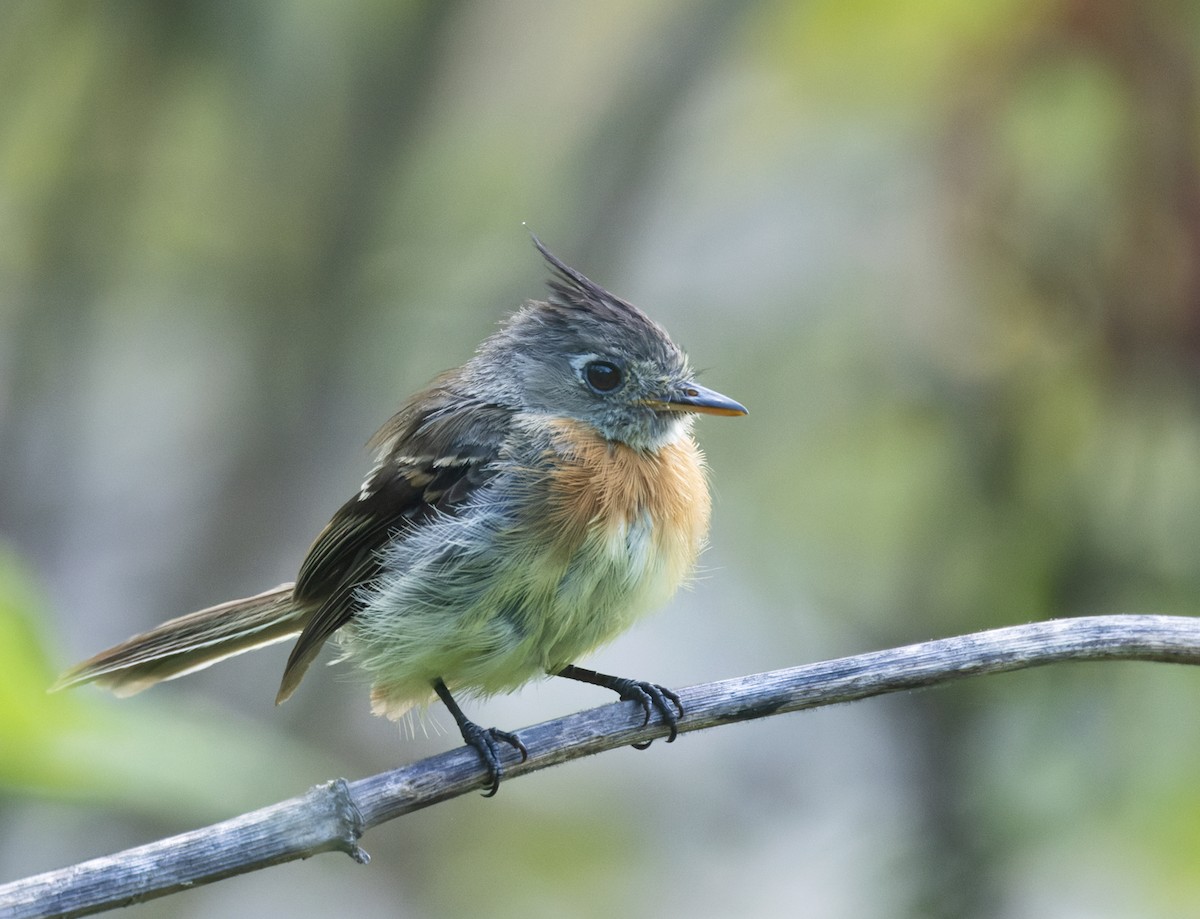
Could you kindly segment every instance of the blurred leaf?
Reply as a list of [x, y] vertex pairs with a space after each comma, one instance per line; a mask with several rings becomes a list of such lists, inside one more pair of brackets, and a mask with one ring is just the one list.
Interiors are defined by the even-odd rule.
[[121, 703], [86, 690], [47, 693], [55, 676], [34, 614], [41, 602], [17, 560], [0, 546], [0, 752], [0, 788], [12, 794], [49, 796], [116, 805], [156, 816], [228, 817], [248, 808], [264, 805], [330, 776], [329, 768], [315, 753], [265, 728], [226, 714], [185, 712], [139, 700]]
[[942, 98], [941, 86], [969, 48], [982, 47], [985, 39], [1010, 28], [1020, 12], [1032, 6], [1027, 0], [980, 0], [968, 4], [949, 0], [920, 0], [898, 4], [885, 0], [823, 0], [801, 3], [785, 1], [766, 6], [754, 38], [761, 43], [760, 63], [775, 65], [787, 77], [801, 104], [815, 105], [844, 116], [865, 106], [887, 105], [894, 117], [904, 119]]

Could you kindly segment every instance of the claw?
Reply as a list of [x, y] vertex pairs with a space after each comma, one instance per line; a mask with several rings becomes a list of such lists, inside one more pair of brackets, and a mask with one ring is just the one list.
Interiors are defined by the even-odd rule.
[[[637, 702], [643, 709], [644, 715], [643, 726], [648, 725], [651, 717], [652, 707], [660, 713], [663, 721], [669, 728], [668, 743], [673, 742], [678, 735], [677, 727], [679, 718], [683, 716], [683, 707], [678, 695], [666, 687], [645, 681], [621, 680], [622, 686], [613, 686], [623, 700]], [[635, 749], [643, 750], [649, 747], [652, 741], [633, 744]]]
[[528, 759], [528, 749], [516, 734], [495, 728], [483, 728], [473, 722], [465, 721], [460, 727], [466, 744], [473, 747], [479, 754], [489, 774], [489, 779], [483, 797], [493, 797], [497, 792], [504, 773], [500, 760], [498, 742], [504, 742], [516, 749], [521, 755], [521, 763]]
[[[569, 664], [556, 675], [605, 687], [617, 692], [622, 700], [636, 702], [642, 707], [644, 714], [643, 726], [648, 725], [652, 714], [652, 709], [656, 709], [669, 729], [668, 742], [673, 742], [678, 734], [678, 721], [684, 714], [684, 708], [678, 695], [666, 687], [645, 681], [616, 677], [577, 667]], [[643, 750], [650, 746], [651, 741], [633, 744], [635, 749]]]
[[497, 792], [504, 773], [500, 760], [499, 742], [507, 743], [521, 754], [521, 762], [528, 760], [528, 750], [517, 734], [494, 728], [484, 728], [468, 719], [454, 700], [444, 682], [439, 679], [434, 682], [435, 691], [454, 717], [465, 743], [473, 748], [478, 752], [489, 775], [489, 780], [485, 787], [484, 797], [493, 797]]

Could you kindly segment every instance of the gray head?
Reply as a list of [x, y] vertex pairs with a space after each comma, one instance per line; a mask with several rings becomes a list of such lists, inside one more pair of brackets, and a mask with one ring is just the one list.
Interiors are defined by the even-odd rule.
[[618, 298], [562, 262], [535, 237], [533, 241], [552, 269], [549, 300], [528, 302], [485, 342], [464, 370], [501, 401], [518, 410], [587, 422], [607, 439], [649, 450], [675, 439], [689, 425], [692, 412], [737, 415], [747, 412], [741, 405], [694, 382], [685, 354], [673, 343], [664, 329], [631, 304]]

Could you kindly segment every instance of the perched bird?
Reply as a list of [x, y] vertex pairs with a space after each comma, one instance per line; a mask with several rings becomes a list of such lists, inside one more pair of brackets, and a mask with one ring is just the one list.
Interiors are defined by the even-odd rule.
[[289, 698], [326, 640], [334, 636], [342, 653], [370, 680], [373, 711], [393, 718], [438, 696], [454, 716], [465, 742], [477, 749], [488, 772], [487, 794], [495, 794], [501, 778], [500, 741], [528, 754], [517, 735], [468, 721], [452, 694], [483, 696], [513, 690], [546, 673], [608, 687], [664, 719], [673, 740], [682, 708], [676, 694], [654, 683], [615, 677], [577, 667], [573, 662], [667, 600], [691, 570], [706, 538], [711, 508], [702, 455], [690, 434], [694, 414], [743, 415], [744, 406], [694, 382], [685, 356], [663, 329], [633, 305], [609, 293], [561, 261], [533, 238], [552, 271], [548, 300], [527, 302], [460, 367], [445, 373], [416, 395], [373, 437], [378, 459], [358, 494], [342, 506], [312, 545], [294, 583], [177, 618], [97, 655], [64, 673], [54, 688], [94, 681], [124, 696], [252, 649], [296, 637], [276, 700]]

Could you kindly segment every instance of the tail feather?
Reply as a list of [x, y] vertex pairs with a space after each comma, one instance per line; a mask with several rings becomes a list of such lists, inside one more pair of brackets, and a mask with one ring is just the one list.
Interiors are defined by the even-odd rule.
[[223, 659], [296, 636], [303, 628], [306, 612], [296, 608], [293, 598], [293, 584], [288, 583], [251, 597], [228, 602], [173, 619], [102, 652], [66, 671], [52, 687], [51, 692], [91, 681], [108, 688], [119, 696], [132, 695], [154, 685], [207, 667]]

